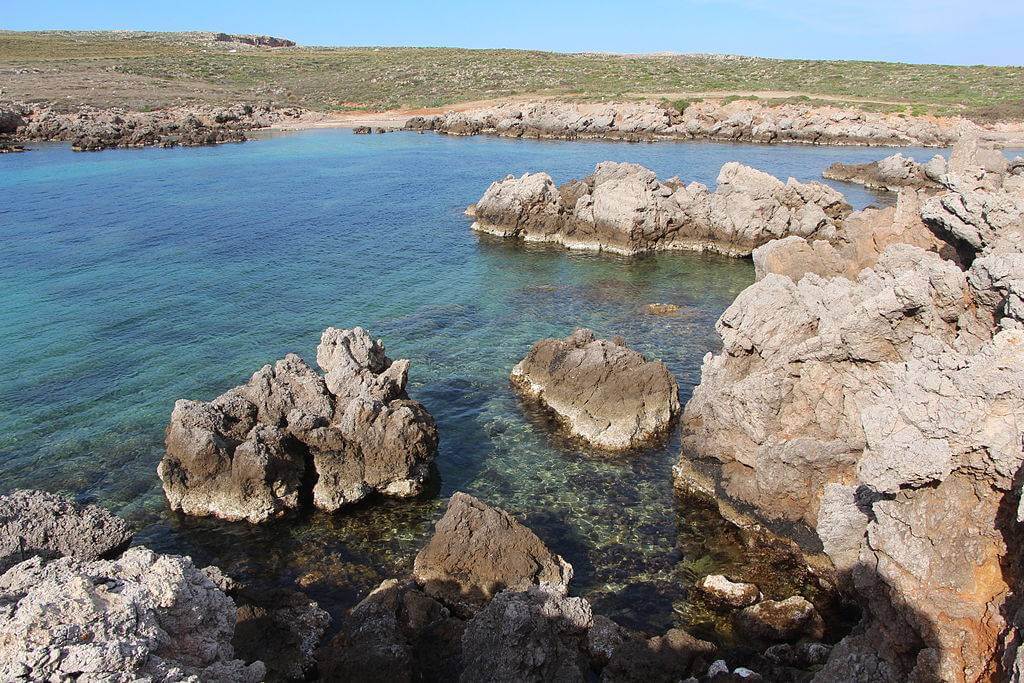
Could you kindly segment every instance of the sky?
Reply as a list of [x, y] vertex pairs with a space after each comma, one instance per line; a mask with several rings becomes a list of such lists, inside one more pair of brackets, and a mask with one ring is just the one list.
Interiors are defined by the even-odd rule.
[[576, 52], [703, 52], [787, 58], [887, 60], [918, 63], [1024, 65], [1024, 0], [647, 0], [640, 2], [593, 0], [519, 0], [515, 2], [400, 0], [348, 2], [243, 0], [149, 0], [37, 0], [33, 3], [4, 0], [0, 28], [16, 30], [63, 29], [125, 29], [166, 31], [197, 30], [267, 34], [289, 38], [306, 45], [350, 45], [498, 47]]

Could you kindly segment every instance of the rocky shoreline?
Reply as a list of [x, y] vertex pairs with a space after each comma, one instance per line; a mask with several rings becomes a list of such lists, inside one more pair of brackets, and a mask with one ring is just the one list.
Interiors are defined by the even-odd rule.
[[406, 130], [433, 131], [454, 136], [489, 135], [518, 138], [564, 139], [606, 139], [638, 142], [658, 140], [706, 140], [770, 144], [793, 143], [820, 145], [904, 146], [948, 147], [963, 135], [986, 137], [1004, 144], [1021, 144], [1024, 140], [1024, 130], [987, 130], [966, 119], [926, 117], [874, 113], [833, 107], [788, 104], [772, 106], [749, 100], [730, 102], [724, 100], [689, 103], [681, 110], [664, 103], [582, 103], [549, 101], [504, 103], [493, 107], [410, 118], [405, 125]]

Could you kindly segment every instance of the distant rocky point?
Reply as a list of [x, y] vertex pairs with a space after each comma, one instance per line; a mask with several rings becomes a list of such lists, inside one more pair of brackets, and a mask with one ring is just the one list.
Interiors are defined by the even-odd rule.
[[289, 47], [293, 47], [297, 44], [292, 40], [265, 35], [238, 35], [223, 33], [216, 33], [213, 37], [213, 41], [220, 42], [238, 43], [258, 47], [276, 48]]

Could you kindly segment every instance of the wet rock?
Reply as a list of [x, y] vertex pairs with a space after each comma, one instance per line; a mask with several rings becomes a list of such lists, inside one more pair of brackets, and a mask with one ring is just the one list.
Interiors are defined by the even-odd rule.
[[822, 174], [825, 178], [864, 185], [870, 189], [896, 191], [902, 188], [941, 188], [938, 180], [945, 172], [945, 161], [943, 157], [937, 156], [924, 165], [916, 163], [913, 158], [905, 157], [901, 154], [896, 154], [879, 161], [860, 164], [852, 164], [834, 163]]
[[768, 640], [782, 641], [795, 640], [803, 636], [819, 639], [823, 634], [823, 626], [821, 618], [812, 604], [801, 596], [793, 596], [782, 601], [766, 600], [745, 608], [737, 614], [737, 624], [741, 630], [751, 636]]
[[101, 507], [93, 505], [83, 506], [64, 497], [41, 491], [19, 490], [5, 496], [0, 496], [0, 573], [33, 556], [51, 559], [65, 556], [81, 560], [93, 560], [111, 556], [128, 546], [134, 533], [127, 523]]
[[367, 135], [372, 134], [373, 130], [370, 126], [357, 126], [352, 129], [353, 134], [360, 135]]
[[267, 668], [266, 681], [306, 680], [317, 668], [316, 651], [330, 623], [330, 617], [318, 604], [299, 592], [281, 589], [259, 592], [233, 587], [228, 591], [238, 605], [236, 629], [232, 643], [238, 656], [248, 661], [260, 659]]
[[731, 608], [742, 608], [752, 605], [760, 599], [761, 594], [757, 586], [751, 583], [733, 582], [721, 575], [710, 575], [703, 578], [697, 585], [697, 589], [711, 601], [720, 605]]
[[247, 384], [231, 390], [211, 402], [177, 401], [166, 434], [167, 453], [157, 469], [171, 508], [195, 515], [211, 515], [231, 520], [266, 521], [299, 508], [308, 492], [316, 506], [332, 512], [375, 493], [397, 497], [417, 496], [429, 478], [431, 464], [437, 449], [437, 429], [431, 416], [421, 404], [409, 399], [405, 391], [409, 362], [404, 360], [393, 362], [384, 355], [384, 347], [361, 328], [350, 330], [326, 329], [316, 356], [327, 375], [321, 376], [294, 353], [256, 372]]
[[593, 174], [581, 181], [571, 181], [559, 188], [546, 173], [528, 174], [518, 178], [511, 176], [493, 184], [467, 212], [475, 218], [474, 229], [508, 238], [556, 243], [573, 249], [589, 249], [631, 254], [655, 250], [683, 250], [712, 251], [735, 256], [746, 256], [757, 246], [788, 234], [829, 239], [835, 235], [835, 221], [851, 211], [839, 192], [818, 183], [781, 182], [769, 175], [733, 162], [722, 167], [715, 193], [697, 182], [686, 186], [677, 178], [660, 182], [652, 171], [636, 164], [606, 162], [598, 164]]
[[482, 610], [467, 622], [462, 641], [462, 649], [465, 666], [459, 680], [463, 683], [483, 683], [533, 681], [586, 681], [589, 668], [586, 652], [586, 636], [594, 620], [589, 604], [583, 598], [570, 598], [545, 586], [534, 586], [523, 592], [504, 591], [500, 593]]
[[650, 315], [670, 316], [678, 313], [681, 309], [680, 305], [665, 303], [654, 303], [646, 305], [645, 309]]
[[673, 683], [691, 675], [700, 673], [706, 668], [716, 649], [713, 644], [698, 639], [681, 629], [671, 629], [665, 635], [649, 638], [634, 636], [626, 639], [614, 652], [607, 666], [602, 671], [601, 681], [608, 683]]
[[436, 525], [434, 536], [415, 558], [413, 575], [427, 593], [458, 609], [462, 613], [472, 612], [502, 590], [523, 591], [531, 586], [542, 585], [557, 593], [565, 594], [573, 574], [571, 565], [548, 549], [536, 535], [503, 510], [491, 507], [464, 493], [455, 493], [450, 500], [446, 513]]
[[523, 360], [512, 369], [511, 380], [524, 394], [540, 401], [563, 421], [572, 434], [599, 448], [621, 450], [639, 446], [665, 432], [677, 415], [679, 407], [677, 382], [661, 361], [651, 361], [620, 343], [597, 339], [590, 330], [579, 329], [563, 340], [547, 339], [537, 342]]
[[323, 681], [360, 681], [390, 683], [405, 681], [457, 681], [462, 668], [462, 640], [465, 624], [439, 602], [428, 596], [412, 581], [387, 580], [356, 606], [346, 618], [339, 633], [320, 653], [320, 676]]
[[256, 682], [262, 680], [266, 670], [261, 662], [248, 664], [236, 658], [230, 642], [235, 628], [235, 604], [186, 558], [159, 555], [141, 546], [127, 550], [119, 560], [87, 562], [68, 557], [46, 562], [37, 557], [10, 568], [0, 580], [0, 680], [93, 680], [130, 681], [148, 677], [157, 680], [206, 680]]

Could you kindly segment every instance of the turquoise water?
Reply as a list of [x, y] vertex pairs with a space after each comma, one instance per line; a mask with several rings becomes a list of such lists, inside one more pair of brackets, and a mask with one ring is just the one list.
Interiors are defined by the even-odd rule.
[[[585, 175], [604, 159], [641, 162], [661, 174], [711, 184], [723, 162], [738, 160], [783, 177], [815, 180], [829, 163], [874, 160], [889, 152], [867, 149], [675, 143], [544, 142], [406, 134], [359, 136], [336, 130], [273, 136], [258, 142], [209, 148], [125, 150], [80, 155], [58, 144], [0, 158], [0, 325], [5, 378], [0, 388], [0, 492], [26, 486], [61, 491], [98, 502], [128, 517], [140, 529], [137, 542], [214, 563], [241, 579], [301, 586], [337, 614], [382, 580], [407, 570], [451, 492], [462, 489], [516, 513], [577, 569], [573, 592], [592, 598], [599, 611], [650, 631], [698, 619], [686, 604], [686, 586], [713, 568], [743, 575], [754, 560], [726, 524], [699, 502], [676, 498], [669, 472], [679, 453], [678, 436], [639, 454], [615, 458], [588, 451], [553, 434], [546, 418], [523, 407], [508, 387], [508, 372], [536, 340], [587, 325], [603, 336], [623, 335], [632, 346], [668, 363], [688, 399], [704, 354], [718, 345], [713, 322], [754, 276], [749, 261], [675, 253], [629, 259], [510, 244], [473, 234], [462, 212], [492, 181], [510, 173], [548, 169], [558, 182]], [[438, 490], [428, 500], [369, 504], [331, 516], [318, 513], [261, 527], [184, 518], [167, 512], [155, 473], [167, 419], [176, 398], [210, 399], [291, 350], [311, 361], [322, 328], [364, 326], [385, 341], [391, 357], [412, 359], [410, 392], [436, 416], [441, 434]], [[682, 305], [678, 317], [654, 317], [642, 309], [652, 301]], [[842, 187], [856, 206], [887, 201], [858, 187]]]

